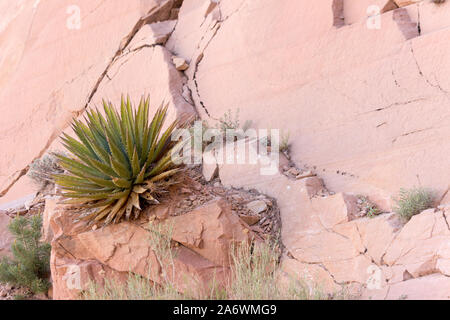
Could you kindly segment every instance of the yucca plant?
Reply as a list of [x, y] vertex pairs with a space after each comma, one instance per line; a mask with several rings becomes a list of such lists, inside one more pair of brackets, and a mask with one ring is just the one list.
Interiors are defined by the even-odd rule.
[[63, 197], [67, 198], [64, 203], [78, 205], [84, 212], [80, 218], [90, 222], [116, 223], [123, 219], [137, 218], [141, 211], [141, 199], [151, 203], [158, 203], [158, 198], [162, 193], [167, 191], [167, 187], [174, 183], [174, 176], [180, 169], [172, 156], [176, 155], [181, 142], [171, 141], [171, 135], [176, 128], [183, 125], [177, 119], [161, 134], [162, 129], [167, 115], [167, 106], [160, 105], [153, 118], [149, 123], [149, 98], [141, 99], [138, 109], [134, 111], [129, 96], [126, 101], [122, 96], [120, 110], [120, 114], [110, 102], [103, 101], [104, 116], [96, 108], [86, 112], [85, 121], [73, 120], [72, 125], [73, 130], [78, 140], [64, 133], [62, 137], [64, 147], [70, 152], [70, 156], [58, 155], [60, 165], [65, 169], [65, 173], [54, 175], [55, 181], [61, 187]]

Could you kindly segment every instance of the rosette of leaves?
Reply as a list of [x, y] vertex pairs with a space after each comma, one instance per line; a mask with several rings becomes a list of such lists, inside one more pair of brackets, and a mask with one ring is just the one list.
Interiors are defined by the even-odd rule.
[[138, 108], [134, 112], [129, 97], [125, 100], [121, 98], [120, 114], [110, 102], [103, 101], [104, 116], [97, 108], [86, 112], [85, 121], [73, 120], [72, 127], [78, 139], [65, 134], [61, 137], [66, 149], [70, 152], [69, 156], [57, 155], [60, 165], [65, 169], [65, 173], [54, 175], [55, 181], [61, 188], [63, 197], [67, 198], [63, 203], [78, 205], [84, 212], [80, 218], [94, 223], [102, 220], [105, 224], [116, 223], [123, 219], [137, 218], [141, 211], [141, 200], [158, 204], [158, 196], [167, 191], [167, 187], [175, 183], [174, 176], [180, 169], [175, 158], [180, 142], [172, 141], [171, 136], [176, 128], [182, 125], [177, 119], [167, 127], [163, 133], [162, 130], [167, 114], [168, 105], [159, 107], [151, 121], [149, 121], [149, 98], [141, 100]]

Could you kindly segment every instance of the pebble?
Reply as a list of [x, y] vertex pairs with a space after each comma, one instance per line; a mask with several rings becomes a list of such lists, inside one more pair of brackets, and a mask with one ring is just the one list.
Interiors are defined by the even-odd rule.
[[189, 65], [183, 58], [177, 57], [173, 57], [172, 60], [175, 66], [178, 71], [183, 71], [187, 69], [188, 69]]
[[266, 210], [267, 210], [267, 204], [262, 200], [256, 200], [247, 204], [247, 208], [253, 212], [253, 213], [258, 214]]
[[297, 168], [293, 167], [291, 168], [287, 171], [287, 173], [293, 175], [293, 176], [297, 176], [301, 173], [300, 172]]

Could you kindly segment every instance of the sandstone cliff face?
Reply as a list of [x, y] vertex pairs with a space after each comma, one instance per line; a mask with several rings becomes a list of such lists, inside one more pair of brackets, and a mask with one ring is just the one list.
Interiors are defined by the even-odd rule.
[[[284, 128], [290, 131], [293, 160], [319, 170], [327, 185], [337, 190], [368, 193], [381, 205], [388, 208], [390, 196], [400, 188], [421, 184], [445, 194], [450, 176], [447, 157], [449, 153], [448, 62], [447, 24], [450, 8], [448, 3], [437, 5], [428, 1], [399, 2], [393, 7], [391, 1], [321, 1], [320, 5], [306, 2], [262, 0], [254, 3], [232, 0], [218, 2], [186, 0], [179, 10], [180, 1], [136, 1], [120, 2], [82, 1], [74, 7], [66, 1], [23, 1], [16, 5], [4, 5], [0, 38], [1, 58], [0, 92], [1, 112], [1, 148], [0, 165], [0, 201], [4, 203], [31, 192], [27, 182], [20, 181], [31, 161], [47, 151], [70, 119], [81, 114], [88, 104], [99, 104], [104, 96], [116, 101], [123, 91], [137, 99], [143, 92], [152, 93], [154, 103], [164, 99], [173, 105], [173, 116], [196, 112], [212, 122], [230, 108], [240, 109], [242, 119], [251, 120], [256, 128]], [[172, 64], [171, 54], [183, 57], [190, 65], [183, 76]], [[382, 15], [367, 19], [369, 4], [381, 8]], [[155, 21], [169, 21], [160, 27]]]
[[[212, 37], [193, 76], [198, 100], [197, 108], [206, 117], [219, 118], [228, 107], [240, 108], [242, 119], [252, 119], [257, 127], [289, 129], [292, 142], [292, 154], [295, 161], [316, 168], [329, 187], [343, 191], [368, 192], [381, 204], [389, 205], [389, 196], [401, 187], [419, 184], [435, 188], [442, 194], [448, 189], [450, 178], [448, 159], [450, 140], [448, 93], [449, 52], [447, 38], [448, 29], [443, 20], [447, 21], [450, 14], [450, 3], [439, 6], [428, 2], [387, 12], [379, 16], [379, 29], [369, 27], [364, 13], [349, 18], [351, 23], [339, 27], [333, 26], [332, 1], [309, 2], [305, 1], [276, 1], [264, 0], [259, 2], [234, 1], [222, 10], [220, 28], [217, 32], [209, 31]], [[183, 47], [174, 46], [174, 52], [190, 58], [192, 54]], [[194, 15], [181, 9], [180, 20], [189, 19]], [[346, 10], [359, 1], [344, 1]], [[448, 17], [446, 19], [434, 18], [434, 14]], [[383, 1], [378, 1], [382, 9]]]
[[[448, 206], [422, 213], [401, 229], [392, 213], [372, 220], [352, 218], [352, 194], [366, 194], [387, 212], [391, 209], [391, 197], [399, 188], [420, 185], [436, 190], [442, 206], [449, 203], [450, 157], [450, 45], [447, 40], [450, 33], [450, 3], [436, 4], [429, 1], [371, 0], [322, 0], [318, 1], [280, 0], [183, 0], [76, 1], [56, 0], [25, 0], [0, 3], [0, 196], [0, 210], [28, 201], [36, 190], [25, 175], [31, 162], [48, 151], [62, 148], [57, 138], [63, 130], [69, 133], [68, 122], [74, 117], [80, 117], [88, 106], [100, 103], [104, 97], [116, 102], [124, 92], [137, 101], [143, 93], [150, 93], [153, 107], [164, 100], [170, 104], [170, 118], [196, 114], [213, 124], [229, 109], [239, 109], [241, 121], [252, 120], [255, 128], [281, 128], [290, 132], [291, 154], [293, 162], [312, 170], [324, 180], [309, 178], [292, 183], [280, 175], [267, 182], [257, 174], [258, 167], [219, 167], [220, 178], [225, 185], [255, 188], [278, 199], [283, 223], [282, 238], [291, 256], [284, 260], [283, 269], [289, 273], [307, 273], [326, 282], [330, 290], [344, 284], [356, 284], [368, 297], [395, 298], [408, 293], [411, 297], [448, 298], [449, 255]], [[383, 286], [374, 293], [366, 290], [372, 264], [382, 270]], [[317, 199], [316, 192], [325, 185], [338, 194]], [[103, 268], [98, 257], [88, 256], [85, 261], [95, 261], [89, 270]], [[437, 283], [439, 288], [434, 295], [426, 290]], [[173, 55], [182, 58], [181, 65], [174, 65]], [[113, 273], [114, 266], [107, 266], [105, 272]]]

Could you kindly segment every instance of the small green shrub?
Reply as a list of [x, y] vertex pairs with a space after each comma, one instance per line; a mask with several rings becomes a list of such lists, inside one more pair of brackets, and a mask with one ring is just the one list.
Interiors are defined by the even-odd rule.
[[414, 188], [412, 189], [401, 189], [398, 195], [394, 200], [396, 204], [394, 211], [400, 215], [403, 219], [408, 220], [413, 216], [418, 214], [424, 210], [431, 208], [434, 200], [433, 192], [423, 188]]
[[17, 216], [9, 225], [9, 229], [16, 238], [11, 248], [14, 257], [12, 260], [5, 257], [0, 263], [0, 282], [26, 287], [33, 293], [39, 293], [46, 292], [50, 285], [48, 280], [50, 269], [50, 253], [51, 247], [48, 243], [40, 243], [41, 233], [42, 219], [40, 215], [35, 215], [29, 218]]
[[106, 224], [119, 222], [123, 218], [129, 219], [139, 217], [141, 210], [140, 200], [150, 204], [158, 203], [158, 198], [174, 182], [173, 177], [180, 169], [177, 161], [179, 154], [176, 152], [183, 142], [172, 141], [171, 136], [175, 129], [183, 124], [176, 120], [161, 134], [167, 114], [168, 105], [159, 107], [150, 123], [149, 120], [149, 98], [141, 100], [137, 111], [133, 109], [129, 98], [125, 101], [122, 96], [120, 114], [111, 103], [103, 102], [105, 117], [97, 109], [86, 112], [85, 123], [78, 120], [73, 120], [72, 127], [78, 140], [66, 134], [62, 136], [63, 144], [71, 154], [69, 157], [58, 155], [60, 165], [67, 171], [63, 174], [54, 175], [56, 183], [63, 189], [63, 197], [68, 198], [64, 203], [77, 204], [83, 213], [80, 219], [92, 222], [102, 221]]
[[[224, 137], [228, 137], [226, 136], [231, 133], [226, 131], [229, 130], [237, 130], [242, 129], [244, 132], [249, 129], [252, 123], [250, 120], [247, 120], [241, 128], [241, 126], [239, 116], [240, 109], [237, 109], [235, 114], [234, 117], [232, 112], [230, 108], [219, 120], [219, 122], [216, 126], [216, 129], [220, 130]], [[233, 132], [234, 135], [237, 132]]]

